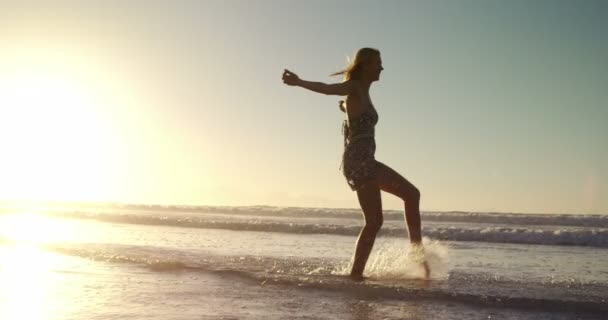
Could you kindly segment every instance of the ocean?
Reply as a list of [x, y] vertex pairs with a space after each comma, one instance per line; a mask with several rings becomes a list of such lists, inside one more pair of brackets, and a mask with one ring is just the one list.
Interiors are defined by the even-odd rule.
[[252, 206], [244, 207], [168, 206], [113, 204], [24, 204], [2, 203], [0, 214], [0, 319], [358, 319], [608, 319], [608, 215], [584, 215], [446, 212], [422, 212], [425, 254], [431, 268], [431, 280], [422, 280], [423, 270], [409, 252], [403, 212], [384, 210], [385, 221], [367, 266], [363, 283], [347, 278], [357, 236], [364, 221], [359, 209]]

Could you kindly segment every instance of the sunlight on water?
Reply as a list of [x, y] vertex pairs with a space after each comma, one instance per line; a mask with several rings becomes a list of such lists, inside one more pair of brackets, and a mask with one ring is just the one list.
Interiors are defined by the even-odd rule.
[[51, 269], [54, 260], [50, 254], [30, 246], [18, 245], [0, 247], [0, 281], [2, 285], [0, 292], [0, 319], [21, 319], [25, 320], [34, 319], [52, 319], [53, 308], [60, 307], [57, 295], [53, 294], [56, 278]]
[[57, 272], [65, 267], [66, 261], [65, 257], [45, 251], [45, 247], [52, 245], [59, 242], [72, 240], [86, 233], [86, 230], [78, 229], [77, 225], [63, 220], [34, 213], [0, 214], [0, 319], [36, 320], [63, 319], [62, 314], [70, 309], [72, 302], [68, 293], [70, 288], [65, 286], [65, 278]]

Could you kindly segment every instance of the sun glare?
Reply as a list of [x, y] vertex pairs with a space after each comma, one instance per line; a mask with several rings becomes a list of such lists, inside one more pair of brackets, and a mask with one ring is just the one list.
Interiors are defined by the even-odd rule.
[[22, 244], [41, 245], [68, 240], [76, 234], [76, 230], [73, 230], [68, 223], [64, 223], [60, 219], [48, 217], [41, 214], [27, 213], [11, 214], [0, 215], [0, 237], [6, 241], [17, 244]]
[[20, 213], [18, 214], [0, 214], [0, 250], [0, 282], [3, 286], [0, 290], [0, 319], [55, 319], [55, 314], [61, 314], [63, 308], [67, 307], [61, 296], [58, 297], [56, 292], [59, 278], [53, 270], [62, 263], [63, 257], [44, 250], [45, 245], [68, 240], [78, 235], [78, 230], [64, 220], [33, 213]]
[[3, 155], [0, 161], [0, 193], [3, 197], [11, 199], [65, 200], [84, 200], [98, 197], [109, 187], [106, 181], [107, 172], [112, 170], [109, 159], [111, 145], [113, 137], [109, 122], [103, 116], [103, 107], [95, 93], [95, 88], [88, 87], [79, 77], [74, 65], [68, 65], [67, 58], [58, 64], [51, 61], [11, 61], [0, 66], [0, 146]]
[[52, 315], [51, 310], [54, 307], [45, 302], [51, 295], [54, 279], [52, 272], [49, 270], [51, 263], [49, 254], [32, 247], [12, 247], [0, 247], [0, 279], [2, 282], [2, 290], [0, 290], [0, 318], [5, 319], [50, 319]]

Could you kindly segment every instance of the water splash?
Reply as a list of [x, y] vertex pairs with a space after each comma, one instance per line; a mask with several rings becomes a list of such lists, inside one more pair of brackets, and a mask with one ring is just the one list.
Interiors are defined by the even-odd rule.
[[[448, 278], [448, 257], [449, 251], [447, 246], [438, 240], [432, 240], [425, 237], [423, 240], [423, 247], [413, 247], [404, 240], [386, 239], [377, 242], [367, 263], [364, 276], [376, 279], [425, 279], [424, 269], [422, 265], [423, 260], [427, 262], [431, 272], [430, 279], [435, 280], [444, 280]], [[332, 274], [337, 275], [349, 275], [354, 260], [351, 257], [351, 261], [344, 267], [337, 267]]]

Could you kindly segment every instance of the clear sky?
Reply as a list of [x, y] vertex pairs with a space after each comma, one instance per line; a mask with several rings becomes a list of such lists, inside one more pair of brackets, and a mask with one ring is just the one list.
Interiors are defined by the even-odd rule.
[[[319, 95], [303, 89], [285, 86], [280, 77], [285, 67], [307, 80], [339, 82], [327, 75], [342, 68], [359, 47], [370, 46], [381, 50], [385, 70], [370, 92], [381, 117], [377, 126], [377, 158], [395, 169], [422, 190], [422, 210], [458, 210], [511, 212], [608, 213], [608, 1], [453, 1], [240, 1], [0, 1], [0, 199], [65, 200], [95, 200], [159, 204], [357, 207], [358, 203], [338, 169], [342, 150], [341, 123], [344, 116], [338, 109], [339, 97]], [[402, 208], [399, 200], [384, 194], [384, 208]]]

